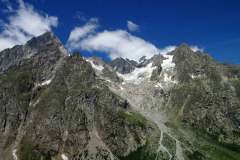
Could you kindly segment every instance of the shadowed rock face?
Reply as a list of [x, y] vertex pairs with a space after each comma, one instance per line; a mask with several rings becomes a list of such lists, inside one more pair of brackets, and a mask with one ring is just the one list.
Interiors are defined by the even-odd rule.
[[[0, 53], [0, 74], [7, 70], [12, 66], [16, 65], [20, 66], [24, 60], [30, 59], [31, 57], [35, 56], [35, 59], [40, 62], [34, 62], [37, 63], [44, 63], [41, 61], [54, 61], [55, 57], [61, 55], [56, 55], [56, 52], [60, 52], [63, 57], [68, 55], [68, 54], [59, 40], [50, 32], [46, 32], [46, 33], [42, 35], [37, 38], [34, 38], [29, 41], [24, 45], [20, 46], [20, 45], [14, 47], [10, 49], [6, 49]], [[50, 57], [53, 59], [46, 59]], [[40, 54], [40, 57], [36, 56]], [[41, 53], [45, 53], [46, 54], [41, 54]], [[43, 58], [48, 57], [45, 59]]]
[[129, 73], [134, 70], [137, 64], [138, 63], [132, 60], [120, 58], [117, 58], [115, 59], [112, 61], [111, 60], [110, 66], [112, 66], [112, 68], [116, 71], [120, 73], [125, 74]]
[[[95, 73], [90, 64], [78, 55], [72, 56], [67, 56], [67, 53], [58, 40], [51, 33], [47, 33], [31, 40], [25, 46], [18, 46], [20, 50], [14, 48], [3, 51], [4, 56], [1, 57], [1, 62], [10, 61], [14, 61], [9, 65], [2, 65], [2, 72], [0, 79], [0, 159], [11, 160], [17, 157], [18, 160], [47, 159], [63, 159], [62, 157], [74, 160], [85, 159], [118, 159], [127, 155], [144, 145], [150, 145], [155, 147], [149, 147], [148, 154], [155, 154], [157, 147], [157, 139], [159, 132], [156, 126], [137, 113], [131, 111], [129, 104], [124, 100], [110, 91], [104, 82], [98, 80]], [[23, 53], [22, 48], [27, 48], [28, 53]], [[18, 50], [21, 54], [17, 55]]]
[[212, 78], [216, 78], [216, 79], [221, 75], [217, 75], [220, 70], [224, 69], [222, 65], [213, 60], [213, 58], [206, 54], [199, 52], [195, 52], [190, 49], [186, 44], [182, 44], [182, 45], [172, 52], [170, 54], [174, 55], [173, 61], [176, 65], [177, 74], [176, 77], [180, 82], [189, 82], [192, 78], [192, 76], [205, 75]]
[[240, 122], [238, 118], [240, 113], [240, 103], [237, 90], [238, 90], [237, 84], [239, 83], [238, 73], [240, 69], [235, 66], [228, 66], [217, 63], [211, 56], [198, 52], [193, 52], [187, 45], [182, 45], [170, 54], [174, 55], [173, 61], [175, 62], [177, 74], [176, 76], [179, 82], [175, 87], [173, 87], [170, 93], [169, 107], [177, 113], [182, 122], [190, 125], [195, 128], [205, 132], [221, 143], [231, 145], [236, 147], [240, 145]]

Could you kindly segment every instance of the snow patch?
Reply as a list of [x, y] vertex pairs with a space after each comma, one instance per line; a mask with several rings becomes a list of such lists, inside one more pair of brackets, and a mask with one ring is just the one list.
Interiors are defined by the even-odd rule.
[[164, 76], [164, 81], [171, 81], [171, 76], [169, 74], [165, 73], [163, 74]]
[[161, 64], [163, 71], [165, 69], [174, 68], [175, 67], [175, 63], [173, 63], [173, 55], [163, 55], [164, 58], [167, 58], [163, 60], [162, 66]]
[[12, 153], [14, 160], [18, 160], [17, 154], [15, 153], [17, 153], [17, 149], [14, 149], [12, 152]]
[[154, 87], [159, 88], [163, 88], [162, 84], [160, 83], [158, 83], [154, 85], [156, 86]]
[[192, 75], [194, 74], [190, 75], [190, 76], [192, 79], [201, 78], [203, 76], [201, 75]]
[[110, 83], [111, 83], [111, 80], [107, 79], [105, 80]]
[[40, 98], [38, 99], [37, 100], [37, 101], [33, 103], [32, 102], [31, 100], [29, 104], [31, 106], [35, 106], [40, 102]]
[[124, 81], [136, 84], [138, 84], [142, 81], [147, 78], [150, 78], [152, 73], [152, 71], [157, 67], [153, 67], [151, 62], [147, 66], [139, 68], [135, 68], [132, 72], [127, 74], [123, 74], [117, 73], [119, 77], [121, 77]]
[[161, 65], [162, 67], [161, 77], [162, 77], [164, 82], [177, 83], [174, 79], [173, 81], [173, 79], [175, 64], [173, 61], [173, 55], [163, 55], [165, 59], [163, 61]]
[[49, 85], [51, 83], [52, 79], [50, 79], [45, 81], [44, 81], [40, 83], [36, 83], [35, 86], [36, 87], [41, 87], [47, 85]]
[[52, 80], [50, 79], [48, 80], [47, 80], [41, 83], [40, 86], [49, 85], [50, 84]]
[[99, 71], [101, 71], [105, 68], [101, 65], [98, 65], [93, 62], [92, 60], [88, 59], [85, 60], [90, 63], [93, 68]]
[[61, 158], [64, 160], [68, 160], [68, 158], [65, 154], [61, 154]]

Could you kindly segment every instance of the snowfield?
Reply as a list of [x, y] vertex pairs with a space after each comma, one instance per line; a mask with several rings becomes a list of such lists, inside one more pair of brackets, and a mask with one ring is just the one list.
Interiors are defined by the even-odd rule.
[[119, 77], [120, 77], [125, 81], [128, 83], [131, 83], [138, 84], [144, 80], [145, 79], [146, 79], [150, 78], [153, 70], [157, 68], [155, 66], [154, 68], [150, 62], [147, 66], [139, 68], [135, 68], [132, 72], [127, 74], [123, 74], [117, 73]]
[[96, 65], [92, 60], [88, 59], [85, 60], [90, 63], [93, 68], [99, 71], [101, 71], [105, 68], [101, 65]]

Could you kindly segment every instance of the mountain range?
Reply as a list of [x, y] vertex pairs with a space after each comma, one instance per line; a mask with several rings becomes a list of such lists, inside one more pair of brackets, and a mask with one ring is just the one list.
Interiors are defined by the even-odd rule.
[[119, 57], [107, 63], [98, 57], [83, 58], [80, 53], [70, 53], [52, 32], [48, 32], [40, 36], [33, 38], [24, 45], [19, 45], [0, 52], [0, 160], [240, 160], [240, 66], [219, 63], [206, 53], [194, 51], [186, 44], [182, 44], [173, 51], [164, 55], [158, 54], [149, 59], [143, 57], [136, 61]]

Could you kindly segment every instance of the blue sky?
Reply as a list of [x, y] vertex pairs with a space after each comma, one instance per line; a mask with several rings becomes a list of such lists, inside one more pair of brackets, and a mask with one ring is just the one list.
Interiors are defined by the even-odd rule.
[[[61, 40], [65, 45], [68, 42], [70, 33], [77, 27], [82, 27], [87, 24], [94, 24], [95, 28], [91, 32], [91, 36], [95, 36], [100, 33], [99, 40], [103, 36], [130, 38], [131, 42], [136, 46], [143, 45], [148, 45], [142, 50], [152, 52], [157, 48], [163, 49], [167, 46], [178, 45], [185, 42], [193, 46], [197, 46], [213, 56], [213, 57], [222, 62], [240, 64], [240, 1], [236, 0], [181, 0], [183, 1], [175, 0], [118, 0], [120, 1], [112, 0], [63, 0], [59, 1], [47, 0], [29, 0], [23, 2], [32, 6], [36, 12], [46, 18], [46, 15], [57, 18], [57, 25], [53, 19], [46, 22], [49, 25], [44, 28], [38, 28], [38, 30], [44, 30], [50, 28]], [[14, 15], [15, 10], [19, 7], [18, 1], [6, 0], [0, 0], [0, 24], [9, 23], [9, 17]], [[107, 52], [108, 46], [101, 44], [91, 44], [97, 40], [90, 41], [91, 45], [87, 44], [82, 52], [90, 52], [98, 53]], [[127, 21], [137, 24], [137, 28], [132, 30], [127, 27]], [[119, 51], [114, 48], [112, 52], [119, 52], [119, 56], [125, 51], [127, 52], [132, 50], [123, 50]], [[129, 41], [124, 41], [123, 46]], [[36, 30], [36, 34], [41, 33]], [[2, 33], [5, 27], [2, 27]]]

